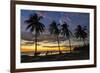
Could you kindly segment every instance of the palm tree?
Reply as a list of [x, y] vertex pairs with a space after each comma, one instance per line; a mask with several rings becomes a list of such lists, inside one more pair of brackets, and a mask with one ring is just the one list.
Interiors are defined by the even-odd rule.
[[55, 21], [51, 21], [53, 22], [49, 25], [49, 30], [51, 35], [52, 34], [56, 36], [58, 44], [59, 52], [60, 53], [61, 53], [60, 48], [59, 36], [60, 32], [59, 28], [57, 27], [57, 23]]
[[31, 14], [28, 20], [24, 20], [26, 21], [24, 22], [28, 24], [26, 30], [29, 29], [30, 31], [31, 32], [35, 34], [35, 50], [34, 55], [38, 54], [37, 53], [37, 39], [38, 35], [44, 31], [45, 27], [45, 25], [39, 21], [44, 17], [40, 16], [39, 16], [35, 13], [33, 14]]
[[82, 38], [83, 42], [84, 47], [85, 45], [85, 39], [87, 38], [87, 34], [86, 30], [87, 30], [86, 26], [82, 27], [81, 25], [77, 25], [76, 29], [75, 30], [75, 36], [76, 38], [80, 38], [80, 41]]
[[61, 25], [61, 32], [64, 37], [66, 37], [69, 41], [70, 53], [71, 51], [71, 42], [70, 38], [72, 34], [72, 32], [70, 31], [68, 27], [70, 26], [65, 22]]

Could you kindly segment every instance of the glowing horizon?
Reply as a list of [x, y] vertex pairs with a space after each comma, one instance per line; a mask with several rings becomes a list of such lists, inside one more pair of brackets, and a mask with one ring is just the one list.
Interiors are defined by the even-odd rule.
[[[58, 45], [57, 47], [51, 47], [53, 48], [47, 47], [37, 46], [37, 52], [41, 52], [46, 51], [44, 52], [49, 51], [59, 51]], [[21, 52], [34, 52], [35, 50], [35, 46], [33, 45], [29, 46], [21, 46]], [[70, 49], [69, 47], [60, 47], [60, 51], [69, 51]], [[73, 48], [71, 49], [72, 50], [73, 50]]]

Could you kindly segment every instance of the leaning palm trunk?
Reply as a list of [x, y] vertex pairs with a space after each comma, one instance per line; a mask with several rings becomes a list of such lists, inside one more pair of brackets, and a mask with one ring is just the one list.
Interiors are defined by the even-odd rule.
[[85, 39], [83, 39], [83, 46], [86, 46], [85, 41]]
[[35, 47], [34, 56], [36, 56], [37, 50], [37, 34], [35, 30]]
[[61, 53], [60, 48], [59, 39], [58, 35], [57, 37], [58, 46], [59, 50], [59, 55]]
[[71, 42], [70, 37], [69, 39], [68, 37], [69, 41], [70, 52], [71, 54]]

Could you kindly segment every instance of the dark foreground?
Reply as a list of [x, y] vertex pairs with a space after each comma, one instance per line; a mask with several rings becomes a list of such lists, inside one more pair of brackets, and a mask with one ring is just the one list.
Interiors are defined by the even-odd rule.
[[84, 60], [89, 59], [89, 44], [88, 46], [76, 47], [74, 49], [71, 53], [64, 53], [51, 55], [39, 56], [34, 56], [22, 55], [21, 57], [21, 61], [22, 63], [31, 62], [40, 62], [53, 61], [62, 61], [75, 60]]

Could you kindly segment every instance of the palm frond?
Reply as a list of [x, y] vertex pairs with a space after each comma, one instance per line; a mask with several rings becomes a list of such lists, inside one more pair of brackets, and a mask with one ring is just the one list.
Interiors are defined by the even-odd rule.
[[[34, 13], [35, 14], [30, 14], [30, 16], [28, 20], [24, 20], [26, 21], [24, 22], [28, 24], [26, 28], [27, 29], [25, 30], [30, 29], [31, 32], [36, 31], [34, 32], [40, 33], [44, 31], [45, 27], [46, 26], [42, 23], [38, 21], [40, 21], [40, 19], [44, 18], [42, 16], [38, 16], [38, 14]], [[36, 30], [35, 31], [35, 29], [36, 29]]]

